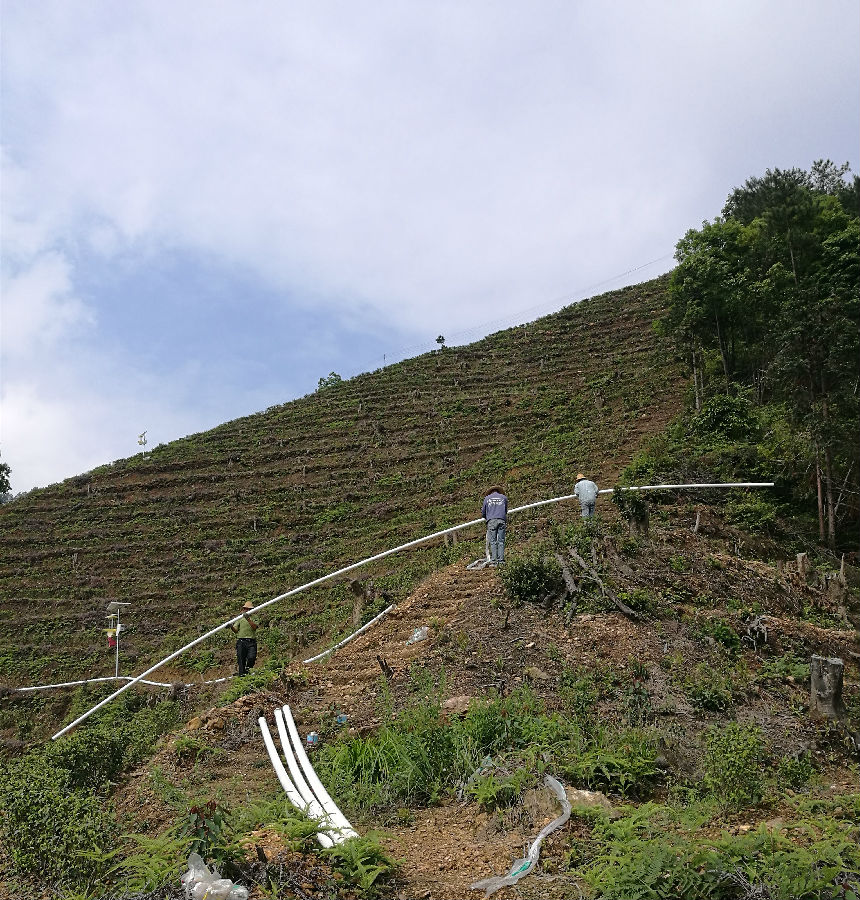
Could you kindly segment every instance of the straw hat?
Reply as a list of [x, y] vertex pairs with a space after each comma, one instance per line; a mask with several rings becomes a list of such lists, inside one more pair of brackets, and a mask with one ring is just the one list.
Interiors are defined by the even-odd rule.
[[254, 608], [254, 604], [250, 601], [246, 601], [243, 606], [243, 609], [248, 610], [252, 609]]
[[578, 473], [576, 477], [576, 481], [583, 480], [584, 480], [586, 476], [582, 473]]

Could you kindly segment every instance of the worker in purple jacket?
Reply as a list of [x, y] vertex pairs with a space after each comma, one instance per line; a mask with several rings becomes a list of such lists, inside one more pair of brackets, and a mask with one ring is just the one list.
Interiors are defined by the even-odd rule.
[[508, 503], [507, 498], [500, 488], [494, 486], [484, 498], [482, 508], [482, 515], [487, 524], [486, 544], [490, 565], [497, 566], [504, 561], [504, 553], [507, 510]]

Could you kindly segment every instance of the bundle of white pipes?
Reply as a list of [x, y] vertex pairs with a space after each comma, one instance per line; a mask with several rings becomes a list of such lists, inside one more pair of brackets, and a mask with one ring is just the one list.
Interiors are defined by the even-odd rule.
[[[344, 567], [277, 596], [220, 624], [167, 656], [121, 687], [53, 735], [53, 741], [71, 730], [132, 686], [141, 681], [161, 667], [241, 619], [245, 613], [254, 614], [286, 598], [341, 577], [357, 569], [392, 555], [442, 538], [446, 535], [484, 523], [485, 519], [479, 518], [421, 537]], [[699, 489], [758, 488], [773, 487], [775, 483], [760, 483], [747, 482], [741, 483], [668, 485], [654, 485], [623, 488], [632, 491]], [[578, 499], [571, 494], [536, 502], [509, 510], [508, 516], [545, 505]], [[340, 647], [353, 638], [354, 634], [339, 643]], [[613, 493], [613, 489], [604, 489], [598, 493], [606, 494]], [[326, 651], [313, 659], [328, 655], [330, 651]]]
[[297, 729], [289, 706], [285, 705], [275, 711], [276, 724], [284, 758], [289, 770], [289, 775], [278, 753], [265, 716], [261, 716], [258, 720], [264, 742], [277, 777], [291, 803], [319, 824], [317, 839], [322, 847], [327, 848], [358, 835], [319, 780], [308, 757]]

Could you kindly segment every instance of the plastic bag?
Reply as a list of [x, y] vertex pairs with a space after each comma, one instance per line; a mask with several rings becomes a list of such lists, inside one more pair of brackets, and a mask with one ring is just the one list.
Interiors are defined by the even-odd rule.
[[191, 900], [193, 891], [196, 884], [202, 882], [211, 880], [212, 874], [206, 865], [204, 861], [198, 854], [194, 852], [190, 854], [188, 861], [188, 869], [183, 875], [180, 880], [184, 889], [186, 900]]
[[414, 630], [411, 637], [405, 642], [409, 645], [425, 640], [428, 636], [429, 630], [428, 626], [423, 626]]
[[234, 884], [229, 878], [222, 878], [217, 869], [210, 870], [201, 857], [196, 852], [189, 855], [187, 872], [181, 877], [181, 883], [184, 889], [186, 900], [248, 900], [248, 891], [245, 887]]
[[506, 876], [496, 876], [483, 879], [470, 885], [471, 890], [485, 890], [485, 900], [501, 888], [513, 885], [530, 872], [536, 864], [539, 857], [540, 847], [545, 837], [567, 822], [571, 813], [571, 806], [567, 799], [565, 790], [561, 783], [547, 774], [543, 782], [554, 792], [562, 807], [562, 814], [543, 828], [529, 849], [527, 857], [515, 860]]

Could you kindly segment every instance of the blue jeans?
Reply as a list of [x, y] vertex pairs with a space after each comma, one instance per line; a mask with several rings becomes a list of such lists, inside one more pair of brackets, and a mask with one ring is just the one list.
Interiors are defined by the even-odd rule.
[[490, 519], [487, 523], [487, 534], [486, 539], [489, 556], [491, 562], [504, 562], [504, 557], [505, 538], [506, 528], [506, 521], [501, 519]]

